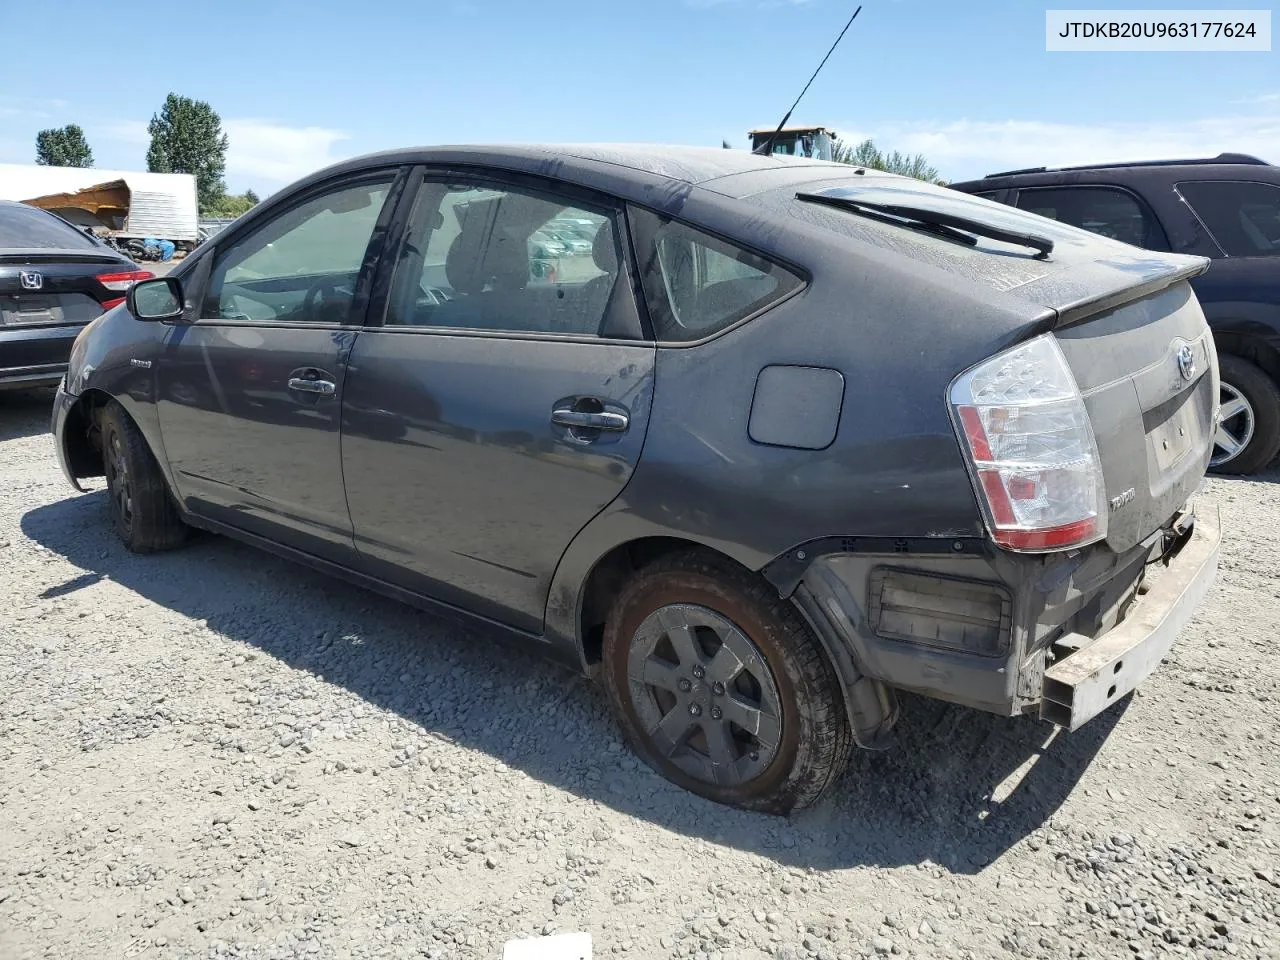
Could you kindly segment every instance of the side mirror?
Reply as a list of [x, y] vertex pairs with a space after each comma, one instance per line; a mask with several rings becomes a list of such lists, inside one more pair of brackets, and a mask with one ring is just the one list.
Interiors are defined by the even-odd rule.
[[136, 283], [129, 289], [126, 299], [127, 309], [137, 320], [151, 322], [178, 320], [183, 314], [183, 298], [181, 284], [177, 279], [165, 277]]

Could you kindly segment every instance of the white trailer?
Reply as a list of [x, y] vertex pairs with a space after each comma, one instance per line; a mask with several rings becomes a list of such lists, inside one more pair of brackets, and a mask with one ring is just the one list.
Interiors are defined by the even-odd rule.
[[191, 175], [0, 163], [0, 198], [28, 203], [54, 212], [77, 225], [108, 229], [116, 237], [168, 239], [181, 247], [191, 248], [197, 241], [198, 208], [195, 177]]

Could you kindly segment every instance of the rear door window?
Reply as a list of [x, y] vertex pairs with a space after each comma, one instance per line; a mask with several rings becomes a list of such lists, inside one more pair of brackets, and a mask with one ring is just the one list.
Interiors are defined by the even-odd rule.
[[1016, 206], [1021, 209], [1117, 240], [1151, 250], [1168, 251], [1169, 245], [1164, 231], [1144, 202], [1128, 191], [1112, 187], [1072, 186], [1063, 187], [1023, 189], [1019, 191]]
[[1241, 181], [1201, 181], [1177, 184], [1177, 189], [1228, 257], [1280, 256], [1280, 187], [1265, 183]]
[[787, 268], [729, 242], [645, 210], [633, 209], [631, 213], [643, 286], [655, 330], [656, 340], [686, 342], [705, 338], [779, 302], [802, 286], [803, 279]]
[[400, 250], [384, 324], [389, 327], [452, 328], [477, 332], [632, 338], [639, 332], [633, 304], [618, 280], [622, 274], [616, 211], [593, 207], [554, 192], [499, 182], [449, 181], [429, 177], [418, 191], [405, 240]]
[[47, 249], [102, 250], [101, 245], [63, 220], [43, 210], [20, 204], [0, 203], [0, 248], [17, 249]]

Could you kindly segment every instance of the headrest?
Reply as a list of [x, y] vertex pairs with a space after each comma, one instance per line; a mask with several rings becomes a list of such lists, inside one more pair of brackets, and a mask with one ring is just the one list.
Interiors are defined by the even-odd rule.
[[460, 233], [451, 244], [446, 256], [445, 271], [449, 283], [454, 291], [465, 294], [477, 293], [482, 290], [485, 282], [474, 245], [466, 234]]
[[491, 236], [489, 246], [482, 251], [477, 248], [480, 238], [463, 231], [452, 243], [446, 257], [445, 270], [450, 286], [459, 293], [468, 294], [481, 293], [490, 282], [494, 289], [513, 290], [523, 289], [528, 284], [530, 269], [528, 251], [524, 244], [510, 238]]
[[616, 274], [618, 266], [617, 253], [611, 225], [607, 221], [602, 223], [595, 236], [593, 243], [592, 254], [593, 260], [598, 269], [608, 274]]
[[530, 278], [530, 258], [527, 243], [507, 237], [493, 236], [486, 252], [485, 271], [487, 275], [486, 279], [492, 281], [494, 289], [507, 290], [520, 290], [526, 286]]

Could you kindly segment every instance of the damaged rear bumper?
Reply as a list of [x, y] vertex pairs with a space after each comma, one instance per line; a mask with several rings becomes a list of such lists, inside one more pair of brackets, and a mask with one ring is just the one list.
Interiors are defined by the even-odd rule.
[[788, 593], [827, 649], [845, 687], [847, 707], [859, 744], [869, 746], [884, 742], [897, 717], [896, 691], [907, 691], [1007, 716], [1034, 714], [1073, 731], [1134, 689], [1157, 667], [1206, 594], [1216, 572], [1220, 535], [1216, 507], [1186, 505], [1176, 518], [1122, 555], [1113, 554], [1103, 543], [1083, 550], [1036, 556], [1009, 554], [977, 538], [906, 544], [890, 553], [882, 544], [848, 540], [824, 550], [806, 544], [804, 565]]
[[1137, 687], [1156, 668], [1172, 646], [1177, 635], [1194, 614], [1215, 578], [1220, 546], [1220, 521], [1216, 507], [1197, 511], [1191, 533], [1156, 582], [1140, 594], [1119, 625], [1096, 637], [1067, 636], [1057, 644], [1075, 650], [1045, 669], [1040, 718], [1074, 731]]

